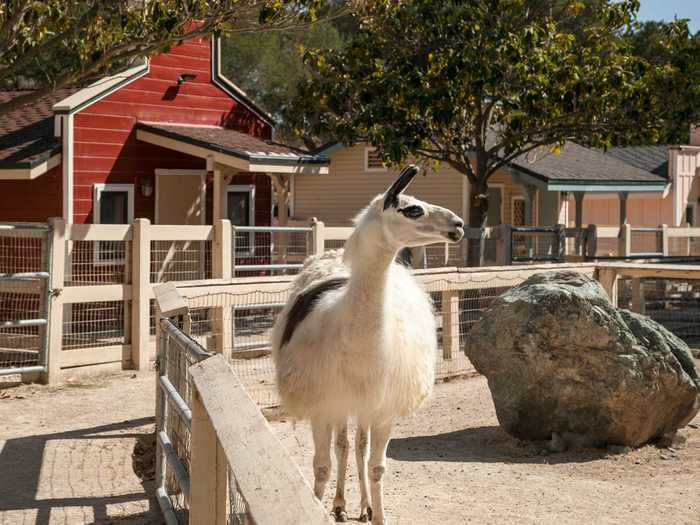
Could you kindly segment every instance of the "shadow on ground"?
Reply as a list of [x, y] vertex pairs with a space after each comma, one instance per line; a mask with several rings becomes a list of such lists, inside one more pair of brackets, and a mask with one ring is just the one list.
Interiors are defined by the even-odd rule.
[[[30, 436], [6, 440], [0, 452], [0, 516], [8, 516], [11, 523], [15, 517], [40, 525], [56, 522], [124, 525], [129, 524], [161, 524], [162, 520], [157, 502], [153, 497], [153, 476], [148, 451], [153, 434], [152, 429], [154, 418], [149, 417], [72, 431]], [[135, 473], [129, 484], [122, 483], [120, 476], [131, 469]]]
[[438, 434], [391, 439], [386, 456], [398, 461], [472, 462], [487, 463], [524, 463], [541, 464], [545, 461], [550, 464], [565, 463], [578, 463], [592, 461], [604, 458], [608, 455], [607, 451], [591, 449], [573, 452], [555, 453], [544, 452], [544, 444], [529, 443], [518, 440], [510, 436], [498, 426], [484, 426]]

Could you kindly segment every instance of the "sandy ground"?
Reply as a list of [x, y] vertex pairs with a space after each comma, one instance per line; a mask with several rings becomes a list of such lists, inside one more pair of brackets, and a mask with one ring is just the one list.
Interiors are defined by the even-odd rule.
[[[398, 423], [390, 447], [385, 490], [388, 516], [393, 524], [548, 524], [653, 524], [657, 523], [700, 524], [700, 417], [680, 433], [686, 442], [667, 450], [651, 446], [617, 455], [599, 451], [551, 454], [511, 438], [498, 428], [490, 396], [484, 378], [470, 378], [437, 385], [432, 399], [417, 414]], [[30, 385], [0, 389], [0, 511], [0, 524], [91, 524], [138, 525], [162, 523], [156, 504], [149, 496], [153, 486], [144, 472], [143, 458], [133, 452], [148, 441], [152, 426], [154, 382], [152, 373], [134, 374], [126, 372], [74, 382], [59, 389]], [[272, 427], [308, 479], [312, 481], [312, 445], [308, 424], [274, 421]], [[350, 518], [358, 518], [359, 500], [352, 453], [347, 498]], [[335, 488], [331, 482], [324, 505], [329, 509]]]
[[[617, 455], [595, 450], [573, 453], [548, 453], [510, 437], [498, 427], [492, 401], [484, 378], [477, 377], [437, 385], [432, 399], [414, 415], [399, 422], [389, 446], [385, 491], [386, 510], [391, 524], [584, 524], [700, 524], [700, 416], [679, 433], [686, 442], [666, 450], [651, 446]], [[272, 422], [273, 428], [309, 480], [313, 480], [311, 432], [307, 423]], [[354, 521], [359, 515], [359, 497], [353, 451], [351, 455], [346, 499], [349, 517]], [[335, 490], [333, 477], [323, 504], [330, 510]]]
[[141, 479], [135, 471], [143, 472], [142, 458], [133, 451], [146, 442], [153, 431], [154, 387], [153, 373], [136, 374], [125, 372], [75, 381], [59, 388], [30, 385], [0, 389], [0, 524], [64, 524], [68, 525], [87, 524], [141, 525], [162, 523], [156, 501], [149, 498], [152, 488], [148, 473]]

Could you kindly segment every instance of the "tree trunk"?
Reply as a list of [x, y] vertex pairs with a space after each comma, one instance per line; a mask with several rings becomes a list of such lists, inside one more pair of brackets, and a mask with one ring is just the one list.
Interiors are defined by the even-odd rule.
[[[486, 226], [488, 214], [488, 187], [486, 181], [478, 180], [470, 185], [469, 228], [483, 228]], [[479, 266], [480, 262], [481, 244], [480, 239], [467, 239], [467, 265], [471, 267]]]

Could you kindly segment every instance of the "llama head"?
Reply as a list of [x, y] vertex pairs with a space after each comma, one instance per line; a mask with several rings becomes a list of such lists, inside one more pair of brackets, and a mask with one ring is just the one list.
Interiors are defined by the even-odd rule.
[[448, 209], [425, 202], [403, 193], [420, 169], [416, 165], [408, 165], [384, 194], [378, 195], [356, 220], [356, 224], [382, 233], [383, 240], [396, 250], [406, 247], [414, 247], [441, 242], [458, 242], [464, 235], [464, 223], [458, 216]]

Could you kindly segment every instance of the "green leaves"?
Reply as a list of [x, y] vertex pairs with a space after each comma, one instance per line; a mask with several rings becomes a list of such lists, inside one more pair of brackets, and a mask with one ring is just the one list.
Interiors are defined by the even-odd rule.
[[660, 124], [655, 114], [656, 99], [650, 86], [660, 73], [656, 66], [634, 55], [622, 36], [630, 30], [637, 2], [575, 1], [475, 0], [471, 2], [434, 2], [427, 0], [413, 0], [401, 2], [368, 1], [361, 13], [360, 31], [345, 49], [306, 54], [306, 60], [314, 71], [313, 79], [300, 87], [299, 96], [315, 101], [314, 133], [327, 132], [348, 143], [366, 139], [375, 145], [387, 161], [398, 162], [411, 153], [452, 163], [467, 175], [472, 171], [468, 153], [475, 152], [485, 160], [475, 175], [484, 181], [507, 160], [537, 145], [557, 145], [568, 139], [599, 146], [637, 141], [655, 135]]

